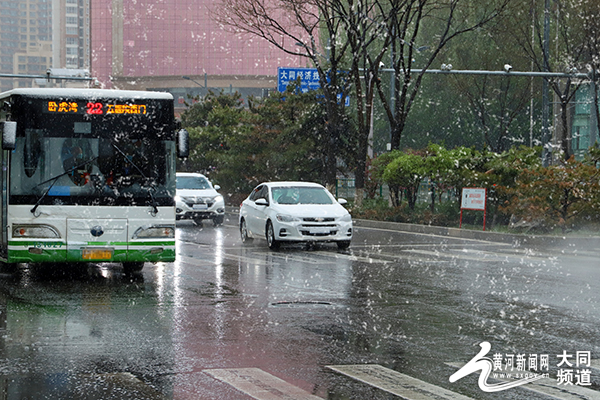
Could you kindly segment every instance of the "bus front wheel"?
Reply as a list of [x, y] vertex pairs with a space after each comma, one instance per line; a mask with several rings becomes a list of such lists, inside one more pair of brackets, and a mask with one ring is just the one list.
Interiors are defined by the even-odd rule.
[[143, 269], [144, 263], [145, 262], [126, 262], [124, 263], [123, 264], [123, 268], [125, 273], [130, 273], [139, 272]]

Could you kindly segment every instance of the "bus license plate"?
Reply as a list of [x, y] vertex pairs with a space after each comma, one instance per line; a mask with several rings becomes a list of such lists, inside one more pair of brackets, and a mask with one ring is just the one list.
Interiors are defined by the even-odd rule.
[[82, 249], [82, 259], [87, 260], [108, 260], [112, 259], [113, 253], [113, 249]]

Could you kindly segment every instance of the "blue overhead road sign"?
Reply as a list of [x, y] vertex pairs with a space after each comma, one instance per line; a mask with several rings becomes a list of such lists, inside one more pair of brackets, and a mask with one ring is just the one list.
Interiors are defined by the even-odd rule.
[[319, 76], [316, 68], [296, 68], [278, 67], [278, 92], [284, 92], [289, 84], [296, 81], [299, 77], [302, 92], [305, 93], [311, 90], [316, 90], [320, 88]]
[[[300, 68], [278, 67], [278, 91], [282, 93], [286, 91], [287, 87], [290, 83], [295, 82], [300, 78], [300, 88], [303, 93], [313, 90], [316, 90], [320, 88], [319, 74], [316, 68]], [[345, 105], [350, 106], [350, 99], [348, 95], [345, 100]], [[341, 95], [338, 95], [338, 101], [341, 100]]]

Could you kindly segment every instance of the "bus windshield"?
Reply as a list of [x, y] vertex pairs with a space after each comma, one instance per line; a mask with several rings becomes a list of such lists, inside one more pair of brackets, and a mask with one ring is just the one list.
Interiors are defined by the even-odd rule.
[[[137, 115], [103, 116], [46, 114], [41, 118], [18, 118], [17, 145], [11, 156], [10, 181], [10, 204], [96, 205], [172, 205], [175, 191], [175, 177], [174, 142], [167, 132], [173, 125], [162, 126], [159, 120]], [[155, 109], [159, 109], [159, 105], [155, 103]]]

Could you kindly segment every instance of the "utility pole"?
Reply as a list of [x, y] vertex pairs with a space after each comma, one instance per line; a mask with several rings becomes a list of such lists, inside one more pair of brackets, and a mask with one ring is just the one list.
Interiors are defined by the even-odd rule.
[[[552, 160], [552, 147], [549, 129], [549, 85], [548, 78], [543, 78], [542, 95], [542, 141], [543, 147], [542, 160], [542, 164], [545, 168], [550, 165]], [[544, 72], [549, 72], [549, 41], [550, 5], [550, 0], [545, 0], [544, 19], [543, 57], [543, 68]]]

